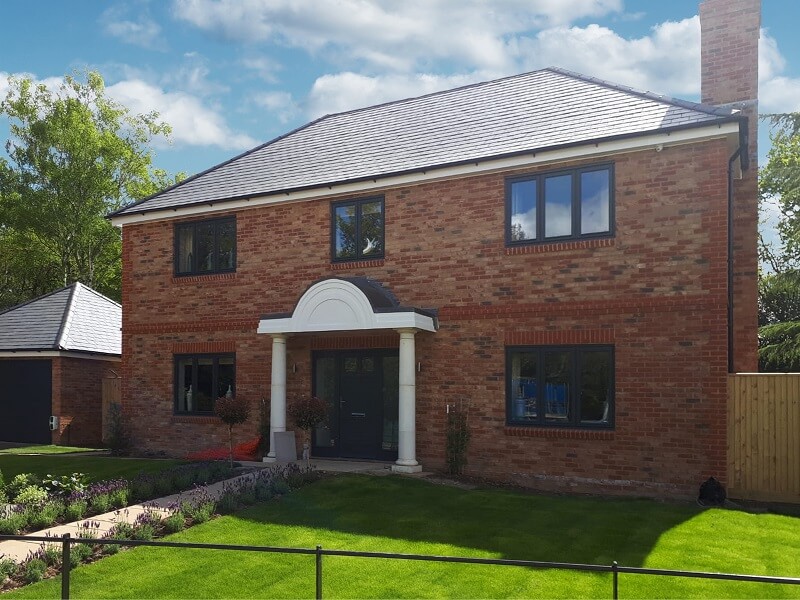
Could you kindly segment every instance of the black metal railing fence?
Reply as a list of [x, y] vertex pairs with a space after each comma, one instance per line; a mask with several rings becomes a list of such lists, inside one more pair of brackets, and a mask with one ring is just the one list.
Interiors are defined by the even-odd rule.
[[61, 564], [62, 572], [61, 599], [68, 600], [70, 596], [71, 548], [73, 544], [110, 545], [134, 547], [143, 546], [171, 548], [197, 549], [307, 555], [315, 557], [315, 595], [318, 600], [323, 597], [323, 556], [334, 556], [450, 563], [503, 566], [608, 573], [612, 573], [612, 599], [617, 600], [619, 596], [619, 575], [624, 574], [663, 576], [775, 584], [800, 585], [800, 578], [690, 571], [674, 569], [659, 569], [621, 566], [615, 561], [608, 565], [539, 561], [394, 553], [325, 549], [318, 545], [315, 549], [303, 548], [176, 542], [157, 540], [130, 540], [107, 538], [101, 539], [65, 536], [59, 537], [0, 535], [0, 541], [11, 540], [61, 545]]

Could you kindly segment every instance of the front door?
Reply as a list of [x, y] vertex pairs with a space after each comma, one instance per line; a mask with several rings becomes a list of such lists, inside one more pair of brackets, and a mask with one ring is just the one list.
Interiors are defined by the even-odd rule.
[[396, 350], [356, 350], [352, 351], [322, 352], [314, 354], [314, 393], [328, 403], [329, 413], [327, 421], [314, 432], [312, 453], [317, 456], [326, 456], [369, 459], [394, 460], [397, 456], [398, 388], [398, 354]]

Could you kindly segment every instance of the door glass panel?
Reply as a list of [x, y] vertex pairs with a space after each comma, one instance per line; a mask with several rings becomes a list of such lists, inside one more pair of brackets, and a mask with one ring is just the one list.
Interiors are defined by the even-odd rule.
[[537, 371], [537, 354], [530, 352], [520, 352], [511, 354], [512, 386], [511, 394], [512, 400], [512, 415], [514, 421], [535, 421], [537, 417], [538, 382]]
[[328, 419], [316, 427], [314, 433], [314, 446], [318, 448], [331, 448], [336, 446], [336, 437], [338, 430], [338, 413], [336, 403], [337, 399], [336, 390], [336, 358], [332, 356], [322, 356], [316, 358], [315, 379], [315, 395], [328, 404]]
[[545, 405], [545, 417], [547, 421], [569, 421], [570, 397], [569, 383], [571, 379], [572, 361], [570, 352], [547, 352], [544, 359], [545, 383], [544, 397]]
[[398, 428], [399, 382], [399, 356], [385, 356], [382, 361], [383, 365], [383, 421], [381, 449], [385, 451], [398, 451]]
[[571, 174], [562, 176], [550, 177], [545, 179], [545, 215], [544, 220], [546, 238], [564, 236], [572, 234], [572, 211]]
[[537, 182], [533, 180], [515, 182], [511, 184], [511, 222], [510, 239], [514, 242], [519, 241], [532, 240], [536, 238]]

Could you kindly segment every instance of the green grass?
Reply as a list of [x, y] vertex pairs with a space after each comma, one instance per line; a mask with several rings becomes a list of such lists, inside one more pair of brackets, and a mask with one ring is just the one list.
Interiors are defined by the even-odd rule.
[[121, 458], [97, 455], [87, 453], [82, 455], [64, 456], [55, 454], [43, 455], [0, 454], [0, 470], [3, 474], [5, 481], [9, 482], [16, 474], [30, 472], [43, 476], [49, 474], [57, 476], [79, 472], [84, 473], [89, 476], [90, 481], [96, 481], [120, 478], [132, 478], [141, 472], [156, 473], [181, 462], [176, 460], [144, 459]]
[[[372, 477], [349, 475], [323, 480], [274, 502], [266, 503], [171, 536], [172, 540], [314, 548], [319, 543], [323, 548], [608, 564], [615, 559], [623, 565], [792, 576], [800, 576], [800, 519], [638, 500], [620, 500], [543, 496], [498, 490], [467, 491], [402, 477]], [[141, 548], [123, 553], [72, 571], [72, 597], [113, 598], [258, 598], [306, 598], [314, 595], [314, 557], [243, 552]], [[323, 593], [326, 598], [373, 597], [390, 598], [487, 597], [611, 597], [611, 583], [609, 575], [513, 567], [446, 564], [339, 557], [324, 557]], [[629, 575], [620, 575], [620, 598], [725, 597], [799, 597], [799, 587]], [[9, 593], [8, 598], [58, 598], [60, 578]]]
[[50, 455], [55, 454], [78, 453], [85, 452], [97, 452], [98, 450], [94, 448], [75, 447], [51, 445], [33, 445], [29, 446], [21, 446], [4, 449], [0, 449], [0, 455], [19, 455], [34, 454], [32, 455], [46, 454]]

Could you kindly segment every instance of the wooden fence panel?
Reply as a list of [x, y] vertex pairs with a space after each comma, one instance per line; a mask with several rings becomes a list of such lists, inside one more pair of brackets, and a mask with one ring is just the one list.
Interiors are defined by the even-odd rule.
[[733, 498], [767, 501], [800, 503], [800, 374], [764, 374], [731, 374], [728, 379], [728, 492]]
[[102, 436], [105, 441], [109, 428], [109, 423], [110, 407], [112, 403], [121, 403], [121, 378], [104, 378], [102, 381]]

